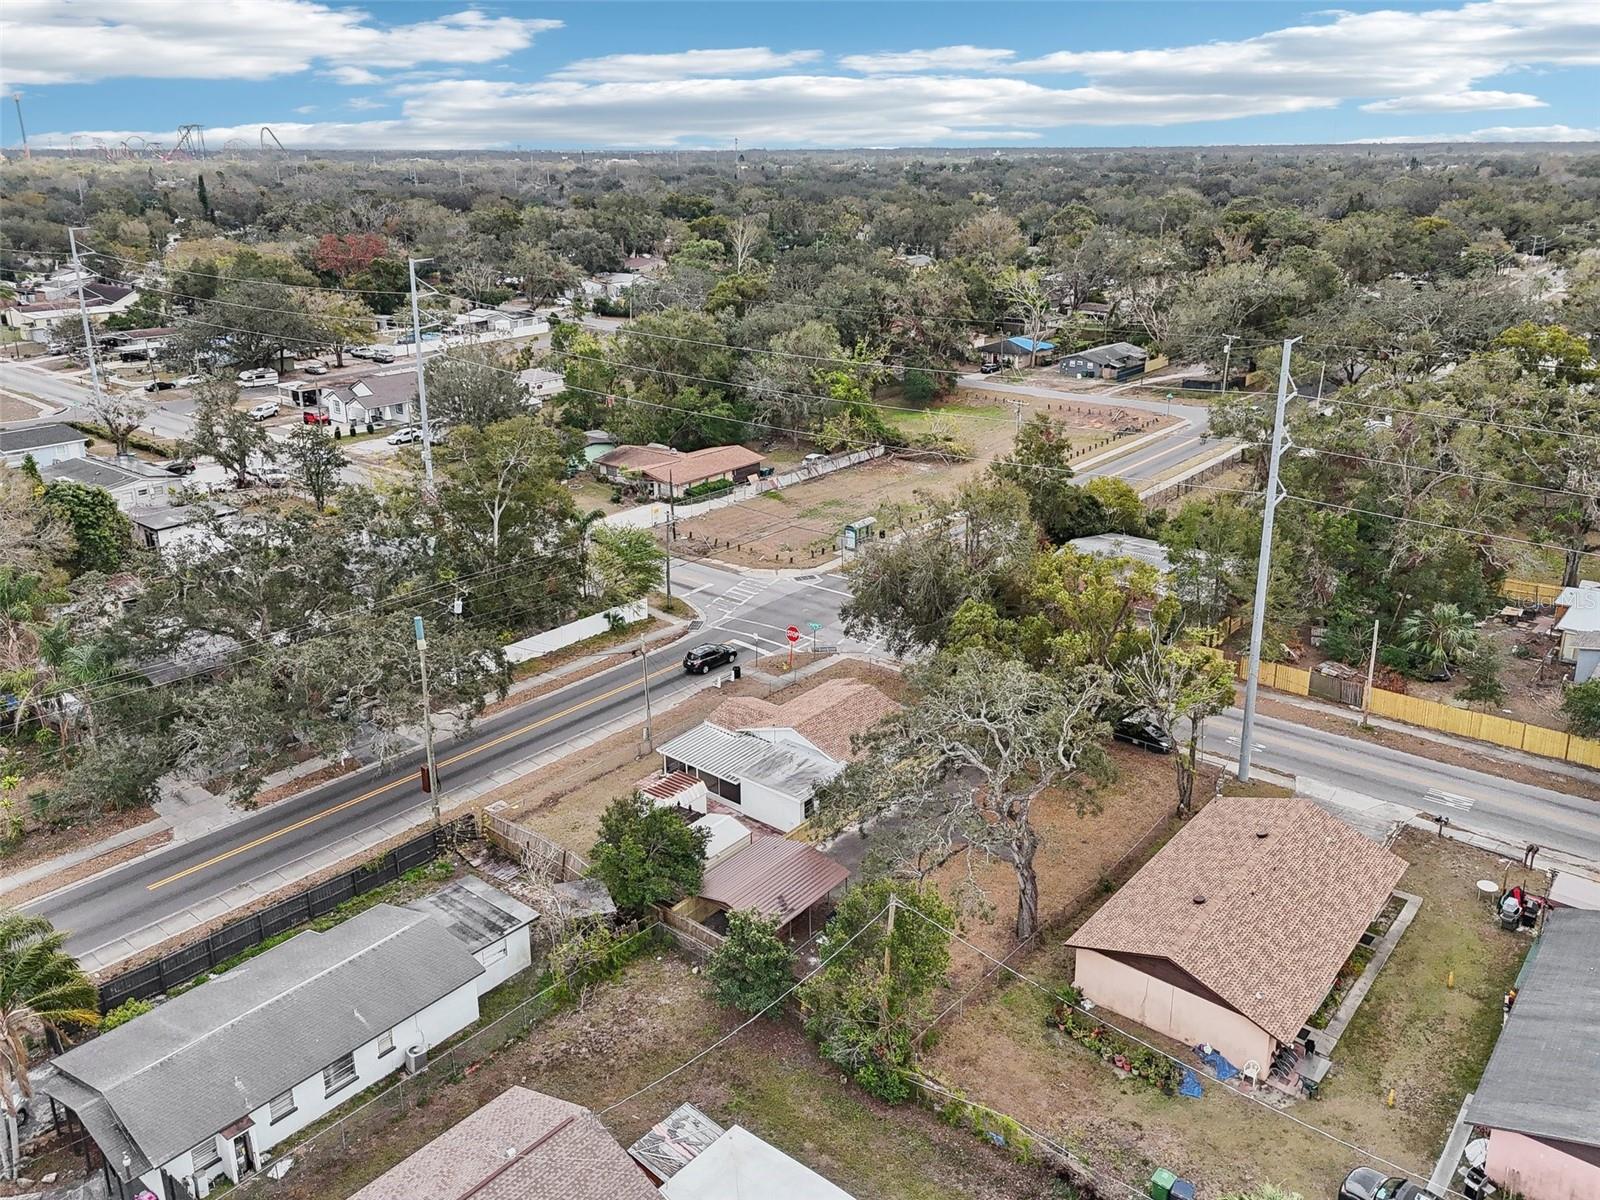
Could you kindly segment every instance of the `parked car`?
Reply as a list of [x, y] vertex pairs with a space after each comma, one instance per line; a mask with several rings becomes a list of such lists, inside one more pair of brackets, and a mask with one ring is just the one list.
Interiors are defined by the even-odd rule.
[[814, 452], [806, 454], [801, 461], [806, 464], [823, 462], [827, 460], [828, 456], [824, 454]]
[[254, 405], [247, 411], [252, 420], [263, 421], [276, 416], [278, 412], [278, 405], [276, 401], [268, 401]]
[[386, 364], [395, 362], [395, 355], [393, 351], [385, 347], [375, 347], [369, 356], [375, 363]]
[[684, 671], [688, 674], [703, 674], [714, 668], [731, 663], [737, 658], [737, 648], [724, 644], [708, 644], [697, 646], [688, 651], [683, 661]]
[[1164, 754], [1172, 753], [1176, 748], [1176, 742], [1151, 713], [1134, 713], [1116, 722], [1113, 727], [1114, 739], [1157, 753]]
[[407, 425], [396, 430], [385, 439], [389, 445], [400, 445], [418, 442], [422, 441], [422, 431], [415, 426]]
[[204, 382], [205, 376], [198, 374], [191, 374], [179, 378], [174, 381], [173, 386], [179, 388], [187, 388], [196, 386]]
[[171, 474], [181, 476], [192, 474], [196, 469], [196, 465], [192, 460], [185, 458], [179, 458], [160, 463], [161, 469]]
[[166, 390], [172, 390], [178, 386], [176, 382], [156, 379], [158, 380], [152, 380], [144, 385], [145, 392], [158, 392]]
[[313, 409], [307, 409], [302, 414], [303, 423], [310, 425], [331, 423], [331, 417], [327, 412]]
[[997, 363], [989, 362], [981, 365], [979, 369], [980, 373], [986, 375], [997, 373], [1003, 368]]
[[326, 364], [319, 361], [306, 365], [303, 369], [306, 374], [314, 376], [324, 375], [328, 372], [328, 368]]
[[351, 357], [365, 360], [369, 360], [373, 357], [374, 347], [370, 346], [359, 346], [349, 348], [347, 352]]
[[281, 488], [290, 484], [291, 478], [288, 473], [280, 471], [267, 471], [253, 475], [254, 480], [264, 486], [271, 488]]
[[241, 388], [250, 388], [276, 385], [279, 379], [278, 372], [269, 368], [256, 368], [242, 371], [238, 373], [238, 381]]
[[1353, 1168], [1339, 1188], [1339, 1200], [1438, 1200], [1421, 1185], [1403, 1178], [1387, 1176], [1385, 1172], [1367, 1166]]

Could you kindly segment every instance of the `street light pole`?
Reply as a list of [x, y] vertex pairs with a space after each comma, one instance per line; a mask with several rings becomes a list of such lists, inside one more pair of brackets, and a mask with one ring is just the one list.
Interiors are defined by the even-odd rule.
[[1280, 461], [1285, 445], [1285, 413], [1290, 391], [1290, 372], [1292, 349], [1299, 337], [1284, 340], [1275, 412], [1252, 619], [1249, 661], [1237, 777], [1241, 783], [1250, 779], [1253, 734], [1265, 611], [1271, 567], [1271, 555], [1276, 506], [1281, 497], [1279, 478]]
[[79, 257], [74, 228], [68, 225], [69, 245], [77, 283], [77, 299], [93, 391], [98, 405], [103, 408], [104, 395], [96, 358], [91, 326], [87, 312], [83, 268]]
[[419, 262], [424, 263], [432, 260], [409, 258], [408, 262], [415, 370], [422, 438], [421, 442], [426, 488], [429, 494], [433, 493], [434, 479], [427, 395], [420, 332], [420, 316], [416, 269]]
[[672, 544], [675, 538], [675, 487], [673, 470], [669, 467], [669, 520], [667, 524], [665, 568], [665, 594], [668, 599], [672, 597], [671, 570]]
[[427, 666], [426, 641], [422, 617], [414, 616], [414, 634], [419, 657], [427, 781], [433, 820], [436, 827], [441, 824], [440, 786], [436, 766]]
[[646, 717], [643, 734], [647, 747], [653, 750], [650, 684], [650, 671], [643, 629], [641, 627], [639, 656], [641, 660]]

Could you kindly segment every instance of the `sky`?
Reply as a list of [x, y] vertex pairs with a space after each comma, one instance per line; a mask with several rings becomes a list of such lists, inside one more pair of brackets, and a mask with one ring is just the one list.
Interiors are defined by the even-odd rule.
[[[113, 143], [133, 135], [172, 146], [180, 123], [201, 123], [211, 150], [235, 138], [255, 147], [266, 124], [289, 149], [654, 149], [795, 147], [1216, 145], [1391, 141], [1600, 141], [1600, 0], [1434, 0], [1327, 8], [1290, 2], [952, 3], [617, 2], [341, 3], [310, 0], [7, 0], [0, 8], [0, 90], [18, 93], [34, 147]], [[14, 107], [4, 104], [0, 138], [9, 149], [19, 141]]]

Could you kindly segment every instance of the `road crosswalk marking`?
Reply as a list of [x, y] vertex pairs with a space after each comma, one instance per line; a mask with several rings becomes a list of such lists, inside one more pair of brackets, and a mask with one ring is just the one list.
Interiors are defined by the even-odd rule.
[[1464, 797], [1435, 788], [1429, 788], [1425, 796], [1425, 801], [1462, 811], [1470, 811], [1475, 801], [1471, 798]]

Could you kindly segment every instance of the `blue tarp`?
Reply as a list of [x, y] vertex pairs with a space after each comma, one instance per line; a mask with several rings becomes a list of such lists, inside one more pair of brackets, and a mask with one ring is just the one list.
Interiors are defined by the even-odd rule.
[[1197, 1047], [1196, 1051], [1197, 1055], [1213, 1072], [1219, 1081], [1225, 1082], [1240, 1074], [1239, 1070], [1217, 1051], [1213, 1049], [1207, 1053], [1202, 1051]]
[[1010, 344], [1025, 352], [1038, 352], [1043, 353], [1052, 351], [1056, 348], [1054, 344], [1044, 341], [1035, 342], [1030, 338], [1018, 336], [1014, 336], [1007, 339]]
[[1182, 1078], [1178, 1090], [1180, 1095], [1197, 1098], [1203, 1097], [1204, 1093], [1196, 1073], [1190, 1068], [1184, 1066]]

